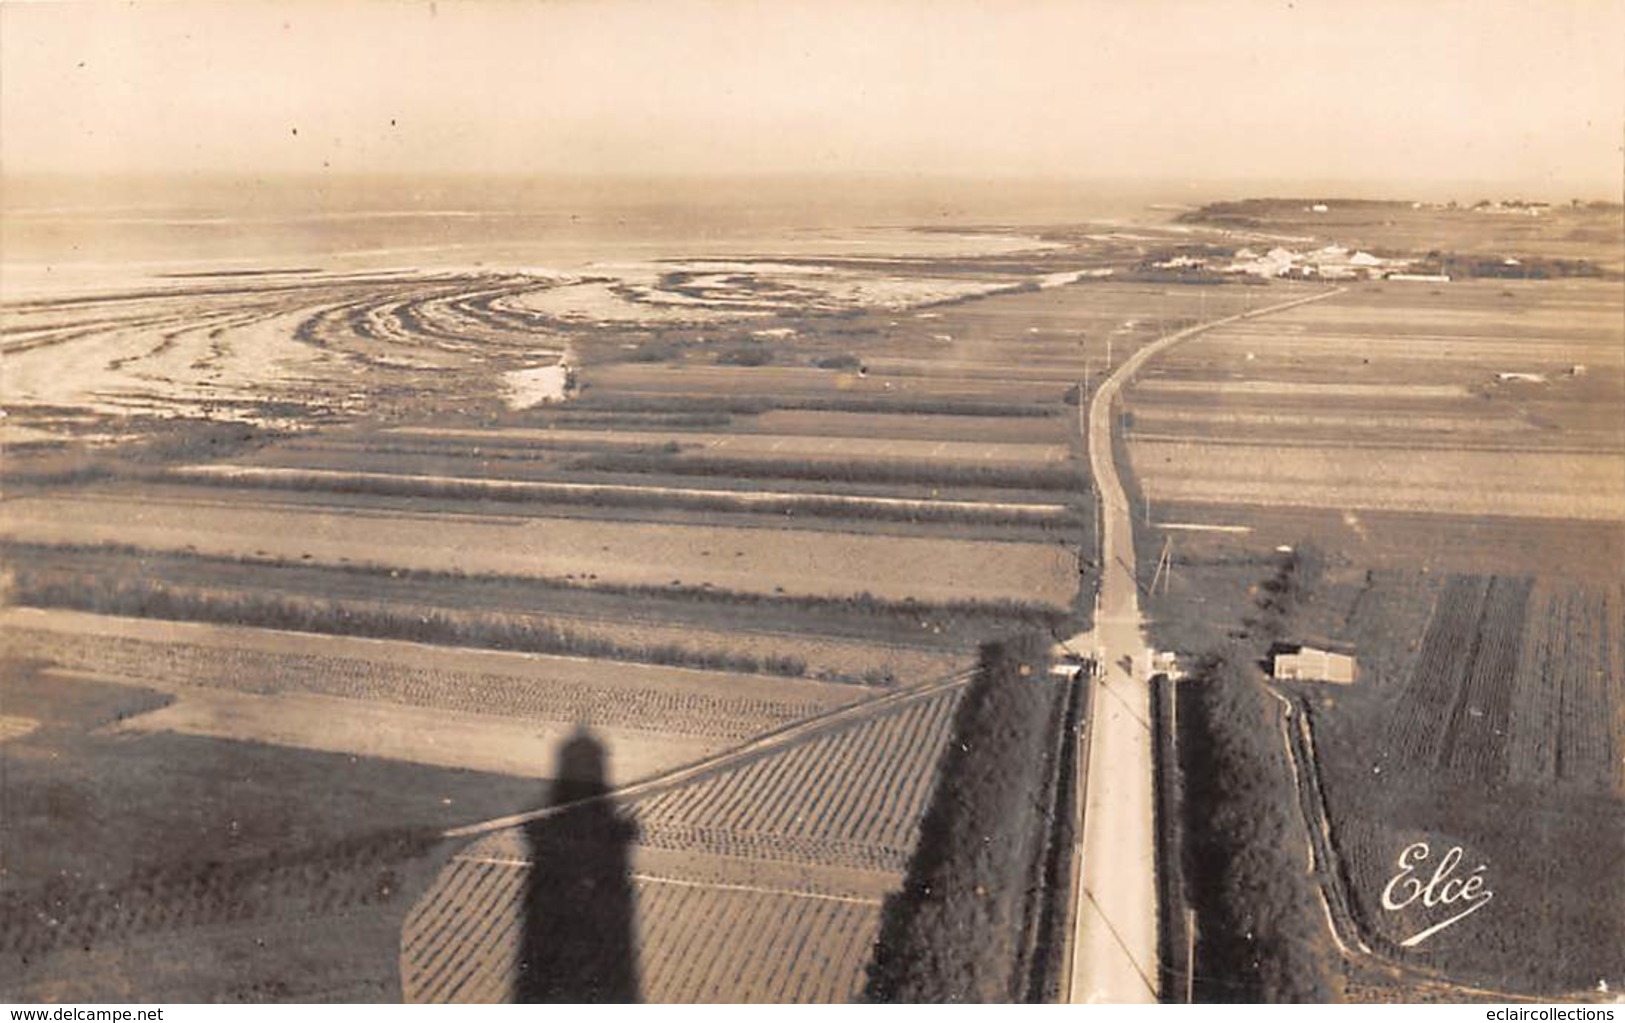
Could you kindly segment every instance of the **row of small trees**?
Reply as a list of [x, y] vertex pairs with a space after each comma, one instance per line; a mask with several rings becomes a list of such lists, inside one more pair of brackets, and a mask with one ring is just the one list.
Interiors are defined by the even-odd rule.
[[887, 900], [873, 960], [869, 967], [865, 999], [874, 1002], [1012, 1002], [1024, 998], [1034, 885], [1039, 883], [1050, 813], [1048, 793], [1055, 768], [1066, 688], [1048, 676], [1050, 637], [1034, 634], [983, 645], [977, 672], [956, 712], [951, 739], [939, 766], [935, 788], [903, 886]]
[[1200, 922], [1194, 989], [1199, 1001], [1323, 1002], [1337, 998], [1338, 979], [1312, 877], [1294, 777], [1282, 739], [1280, 704], [1268, 691], [1257, 665], [1269, 648], [1289, 637], [1323, 572], [1324, 558], [1307, 543], [1276, 558], [1274, 573], [1259, 584], [1254, 608], [1243, 631], [1203, 659], [1181, 696], [1186, 870]]
[[1337, 976], [1311, 874], [1295, 784], [1281, 739], [1279, 705], [1265, 690], [1250, 649], [1237, 643], [1204, 660], [1196, 681], [1185, 688], [1183, 729], [1187, 874], [1200, 921], [1195, 995], [1201, 1001], [1326, 1002], [1338, 997]]

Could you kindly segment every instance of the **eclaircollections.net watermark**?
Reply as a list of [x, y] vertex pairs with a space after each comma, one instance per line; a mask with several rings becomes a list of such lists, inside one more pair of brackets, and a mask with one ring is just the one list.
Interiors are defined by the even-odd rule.
[[1454, 910], [1453, 914], [1400, 941], [1401, 947], [1414, 947], [1478, 911], [1492, 900], [1493, 892], [1485, 885], [1487, 864], [1481, 863], [1469, 871], [1458, 872], [1464, 853], [1462, 847], [1454, 846], [1436, 861], [1430, 863], [1431, 849], [1428, 842], [1415, 842], [1403, 849], [1397, 860], [1398, 869], [1384, 888], [1381, 901], [1385, 910], [1397, 912], [1419, 906], [1427, 909]]

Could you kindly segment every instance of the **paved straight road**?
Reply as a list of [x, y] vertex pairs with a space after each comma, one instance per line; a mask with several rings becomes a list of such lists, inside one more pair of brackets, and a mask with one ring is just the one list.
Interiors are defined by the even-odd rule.
[[1134, 671], [1146, 648], [1139, 604], [1130, 509], [1112, 453], [1112, 419], [1119, 390], [1148, 360], [1181, 341], [1218, 326], [1265, 315], [1339, 292], [1335, 289], [1199, 325], [1161, 338], [1127, 358], [1100, 386], [1084, 410], [1091, 473], [1101, 497], [1102, 574], [1093, 631], [1073, 637], [1066, 645], [1080, 652], [1095, 651], [1101, 665], [1087, 728], [1087, 758], [1080, 758], [1083, 823], [1080, 835], [1081, 882], [1075, 888], [1073, 945], [1068, 1000], [1073, 1003], [1134, 1003], [1158, 1000], [1158, 921], [1155, 867], [1154, 786], [1149, 680]]

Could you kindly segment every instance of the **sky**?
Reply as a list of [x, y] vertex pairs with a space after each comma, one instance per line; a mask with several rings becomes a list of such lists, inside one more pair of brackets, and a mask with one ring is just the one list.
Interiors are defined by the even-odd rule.
[[416, 3], [361, 0], [30, 2], [0, 2], [0, 173], [331, 173], [607, 175], [876, 175], [1337, 185], [1415, 194], [1443, 187], [1555, 197], [1620, 198], [1625, 157], [1625, 0], [1137, 0], [884, 2], [711, 0]]

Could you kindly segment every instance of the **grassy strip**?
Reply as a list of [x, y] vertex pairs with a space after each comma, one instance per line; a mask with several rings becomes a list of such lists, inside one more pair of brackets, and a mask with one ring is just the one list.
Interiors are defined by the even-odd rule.
[[938, 769], [935, 788], [903, 886], [887, 900], [864, 994], [870, 1002], [1010, 1002], [1024, 999], [1032, 969], [1028, 959], [1033, 887], [1042, 874], [1051, 805], [1046, 796], [1057, 765], [1055, 736], [1066, 690], [1048, 677], [1050, 637], [1030, 634], [984, 645], [978, 671], [956, 713], [952, 736]]
[[351, 494], [610, 508], [672, 509], [726, 513], [912, 523], [1031, 526], [1078, 528], [1077, 513], [1071, 509], [1033, 510], [937, 504], [927, 501], [906, 505], [816, 495], [747, 500], [744, 496], [627, 490], [604, 487], [582, 489], [549, 487], [546, 480], [465, 480], [357, 475], [333, 476], [287, 472], [272, 476], [193, 473], [167, 477], [195, 485]]
[[865, 592], [838, 597], [762, 593], [695, 586], [662, 586], [485, 573], [415, 569], [352, 563], [312, 565], [308, 562], [247, 555], [223, 556], [177, 551], [160, 552], [124, 544], [25, 544], [0, 540], [0, 549], [8, 563], [27, 557], [48, 561], [53, 553], [145, 559], [156, 556], [210, 563], [308, 569], [313, 567], [365, 577], [406, 581], [520, 586], [531, 593], [550, 591], [582, 591], [635, 598], [740, 607], [778, 608], [810, 614], [849, 615], [871, 619], [881, 616], [895, 617], [917, 630], [921, 621], [979, 623], [986, 627], [1022, 626], [1053, 633], [1073, 623], [1066, 611], [1051, 604], [1028, 601], [992, 600], [929, 601], [884, 599]]
[[283, 435], [262, 428], [228, 422], [216, 423], [187, 419], [147, 421], [131, 417], [122, 423], [133, 437], [111, 447], [87, 446], [76, 442], [34, 451], [8, 450], [0, 476], [10, 486], [59, 486], [138, 476], [167, 465], [227, 458], [254, 450]]
[[575, 405], [575, 409], [584, 412], [723, 414], [753, 415], [775, 410], [795, 410], [897, 414], [904, 415], [924, 414], [1006, 418], [1044, 418], [1061, 414], [1063, 406], [1032, 403], [1004, 403], [963, 399], [910, 398], [888, 395], [732, 397], [668, 394], [635, 395], [631, 394], [599, 395], [588, 389]]
[[537, 418], [543, 419], [547, 425], [566, 427], [576, 426], [590, 428], [617, 427], [639, 429], [650, 428], [673, 429], [708, 429], [727, 426], [733, 422], [733, 416], [725, 411], [684, 412], [680, 411], [631, 411], [627, 412], [587, 408], [565, 407], [528, 416], [513, 414], [501, 418], [527, 421]]
[[156, 619], [203, 622], [333, 635], [360, 636], [451, 646], [609, 659], [678, 667], [796, 677], [805, 676], [808, 665], [800, 658], [784, 656], [759, 657], [671, 644], [629, 644], [570, 631], [534, 616], [486, 611], [453, 613], [358, 606], [339, 601], [314, 598], [291, 599], [240, 593], [226, 594], [200, 591], [148, 579], [109, 581], [21, 568], [14, 572], [10, 597], [14, 604]]
[[585, 456], [566, 463], [568, 469], [576, 471], [706, 477], [774, 478], [839, 482], [980, 487], [994, 489], [1077, 492], [1087, 487], [1079, 468], [1073, 465], [1046, 465], [1037, 467], [935, 464], [908, 461], [884, 462], [825, 461], [808, 459], [761, 459], [655, 453], [628, 452]]

